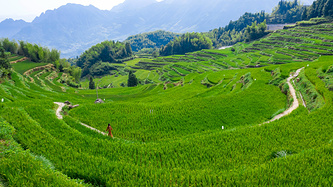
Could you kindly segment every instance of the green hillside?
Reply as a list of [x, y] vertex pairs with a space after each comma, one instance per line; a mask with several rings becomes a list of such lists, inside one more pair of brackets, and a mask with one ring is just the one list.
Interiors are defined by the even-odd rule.
[[[310, 26], [297, 25], [292, 28], [277, 31], [262, 39], [249, 43], [239, 43], [232, 48], [221, 50], [202, 50], [184, 55], [168, 56], [151, 59], [139, 58], [121, 63], [120, 72], [100, 79], [99, 87], [111, 87], [98, 90], [98, 96], [106, 103], [94, 104], [97, 90], [77, 89], [63, 85], [60, 80], [68, 75], [52, 70], [52, 65], [39, 64], [38, 70], [25, 73], [33, 67], [30, 63], [22, 62], [14, 64], [11, 79], [0, 84], [0, 116], [0, 184], [11, 186], [219, 186], [332, 186], [333, 122], [333, 66], [333, 23], [326, 19], [324, 23], [313, 20], [314, 24]], [[270, 123], [265, 123], [292, 106], [294, 101], [287, 79], [290, 74], [303, 67], [298, 77], [290, 82], [295, 89], [299, 106], [290, 114]], [[142, 83], [136, 87], [121, 87], [122, 83], [126, 84], [128, 76], [121, 72], [134, 71], [136, 76]], [[66, 101], [79, 106], [70, 110], [68, 106], [62, 110], [63, 119], [57, 119], [56, 112], [58, 105], [53, 103]], [[112, 125], [114, 138], [108, 137], [98, 132], [85, 127], [81, 122], [104, 133], [108, 123]], [[83, 82], [81, 87], [88, 87], [88, 83]]]

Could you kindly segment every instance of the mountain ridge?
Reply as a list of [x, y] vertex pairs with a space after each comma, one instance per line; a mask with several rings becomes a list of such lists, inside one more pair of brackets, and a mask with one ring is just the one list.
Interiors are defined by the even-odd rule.
[[[51, 48], [56, 48], [62, 51], [62, 57], [75, 57], [94, 44], [107, 40], [116, 40], [123, 41], [128, 37], [135, 34], [160, 30], [164, 30], [177, 33], [194, 32], [203, 32], [226, 25], [231, 20], [235, 20], [245, 12], [258, 12], [262, 10], [269, 10], [276, 6], [279, 0], [259, 0], [251, 1], [247, 0], [223, 1], [212, 1], [194, 0], [190, 1], [186, 0], [180, 1], [166, 0], [159, 2], [152, 0], [142, 0], [143, 4], [140, 6], [135, 6], [139, 3], [133, 4], [131, 0], [126, 0], [125, 2], [115, 7], [111, 11], [104, 10], [100, 10], [92, 5], [86, 6], [75, 4], [67, 4], [53, 10], [49, 10], [34, 19], [33, 22], [25, 26], [16, 33], [11, 35], [10, 38], [18, 40], [22, 40], [47, 46]], [[0, 37], [9, 36], [4, 34]], [[237, 4], [238, 8], [234, 8]]]

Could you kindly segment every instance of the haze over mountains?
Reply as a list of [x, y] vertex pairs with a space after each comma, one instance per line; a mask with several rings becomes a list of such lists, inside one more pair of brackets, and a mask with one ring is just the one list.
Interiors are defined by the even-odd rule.
[[212, 1], [200, 0], [165, 0], [161, 2], [154, 0], [126, 0], [125, 2], [115, 7], [111, 11], [101, 10], [93, 6], [85, 6], [74, 4], [68, 4], [60, 7], [54, 10], [49, 10], [34, 19], [32, 23], [28, 23], [23, 21], [6, 20], [0, 23], [0, 38], [5, 37], [18, 40], [22, 40], [61, 50], [63, 57], [73, 57], [78, 55], [91, 46], [105, 40], [125, 40], [128, 36], [140, 33], [158, 30], [160, 29], [179, 33], [188, 32], [202, 32], [226, 25], [231, 20], [237, 19], [246, 12], [258, 12], [262, 10], [269, 12], [281, 0], [216, 0]]

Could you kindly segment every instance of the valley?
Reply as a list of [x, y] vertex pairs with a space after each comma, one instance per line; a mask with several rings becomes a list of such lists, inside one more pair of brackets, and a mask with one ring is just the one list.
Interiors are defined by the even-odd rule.
[[[135, 34], [123, 42], [108, 40], [98, 43], [99, 27], [90, 27], [95, 31], [94, 40], [88, 37], [83, 39], [92, 42], [80, 56], [66, 59], [61, 58], [61, 51], [19, 40], [0, 39], [0, 186], [200, 186], [332, 186], [333, 166], [333, 13], [331, 0], [315, 0], [311, 6], [303, 6], [297, 1], [280, 1], [271, 14], [261, 13], [244, 13], [237, 21], [230, 21], [228, 25], [202, 33], [197, 32], [181, 34], [159, 30], [142, 34], [139, 29], [130, 30]], [[186, 7], [191, 1], [164, 1], [146, 0], [141, 3], [129, 0], [109, 11], [96, 12], [94, 6], [84, 7], [95, 14], [88, 19], [76, 19], [77, 23], [85, 20], [87, 28], [91, 20], [102, 21], [106, 14], [127, 15], [129, 20], [148, 7], [155, 7], [157, 12], [161, 4], [172, 6]], [[70, 6], [64, 6], [60, 10], [48, 11], [37, 19], [41, 21], [47, 17], [57, 18], [57, 11], [63, 11]], [[192, 15], [196, 0], [190, 8], [171, 16], [171, 20], [178, 15]], [[267, 30], [267, 23], [284, 24], [290, 22], [281, 29]], [[193, 23], [185, 19], [176, 26], [180, 31]], [[63, 37], [55, 40], [63, 45], [70, 43], [77, 46], [74, 40], [64, 42]], [[219, 2], [211, 1], [204, 6], [218, 8]], [[88, 14], [80, 12], [79, 8], [72, 12], [74, 17]], [[42, 29], [33, 30], [34, 37], [39, 37]], [[16, 22], [11, 31], [18, 30], [20, 22]], [[130, 28], [131, 22], [126, 22], [123, 27]], [[164, 27], [175, 27], [171, 21]], [[149, 23], [159, 24], [152, 19]]]
[[[229, 48], [221, 50], [204, 50], [180, 56], [161, 57], [154, 59], [137, 59], [123, 63], [125, 67], [135, 70], [140, 80], [150, 78], [155, 82], [134, 87], [122, 87], [116, 84], [126, 80], [125, 76], [112, 76], [114, 88], [97, 90], [100, 99], [105, 100], [105, 104], [94, 104], [96, 97], [96, 91], [69, 87], [58, 82], [63, 73], [57, 73], [44, 69], [25, 74], [35, 63], [18, 62], [14, 64], [11, 79], [0, 84], [0, 94], [4, 101], [0, 104], [1, 118], [0, 144], [1, 152], [0, 156], [1, 176], [6, 178], [6, 183], [18, 185], [51, 184], [55, 186], [81, 186], [92, 185], [111, 186], [122, 185], [156, 186], [164, 184], [168, 186], [275, 185], [290, 185], [295, 184], [289, 176], [298, 176], [297, 186], [312, 183], [325, 186], [331, 184], [330, 178], [332, 145], [332, 91], [330, 91], [332, 60], [332, 23], [328, 22], [308, 27], [299, 26], [286, 30], [280, 30], [266, 37], [248, 44], [242, 43], [233, 46], [235, 53]], [[309, 113], [307, 108], [301, 105], [290, 114], [268, 124], [259, 125], [285, 111], [294, 102], [287, 83], [293, 84], [297, 93], [310, 94], [311, 99], [306, 101], [308, 106], [315, 102], [323, 103]], [[59, 120], [56, 115], [57, 104], [52, 103], [67, 100], [80, 106], [71, 110], [63, 109], [63, 120]], [[100, 131], [104, 131], [108, 123], [113, 127], [114, 140], [80, 124], [84, 123]], [[285, 78], [297, 70], [301, 73], [299, 83], [308, 91], [303, 93], [296, 79], [288, 83]], [[145, 67], [137, 70], [138, 64], [149, 61]], [[106, 86], [111, 79], [103, 78]], [[302, 102], [301, 98], [297, 95], [297, 101]], [[27, 180], [26, 175], [39, 177], [31, 177]], [[98, 84], [104, 85], [103, 80]], [[301, 82], [307, 80], [306, 85]]]

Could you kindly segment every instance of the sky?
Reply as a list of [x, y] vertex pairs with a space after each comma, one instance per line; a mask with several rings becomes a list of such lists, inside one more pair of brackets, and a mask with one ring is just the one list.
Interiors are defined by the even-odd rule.
[[52, 10], [57, 8], [68, 3], [73, 3], [85, 5], [93, 5], [98, 8], [102, 10], [111, 10], [113, 6], [115, 6], [125, 1], [126, 0], [0, 0], [0, 22], [7, 18], [12, 18], [16, 20], [22, 19], [30, 23], [34, 18], [47, 10]]
[[[11, 19], [17, 20], [22, 19], [30, 23], [34, 18], [47, 10], [52, 10], [57, 8], [68, 3], [73, 3], [85, 5], [93, 5], [98, 8], [102, 10], [111, 10], [115, 6], [125, 1], [126, 0], [0, 0], [0, 22], [8, 18], [13, 18]], [[314, 0], [300, 0], [305, 4], [311, 4]], [[156, 1], [162, 1], [158, 0]]]

